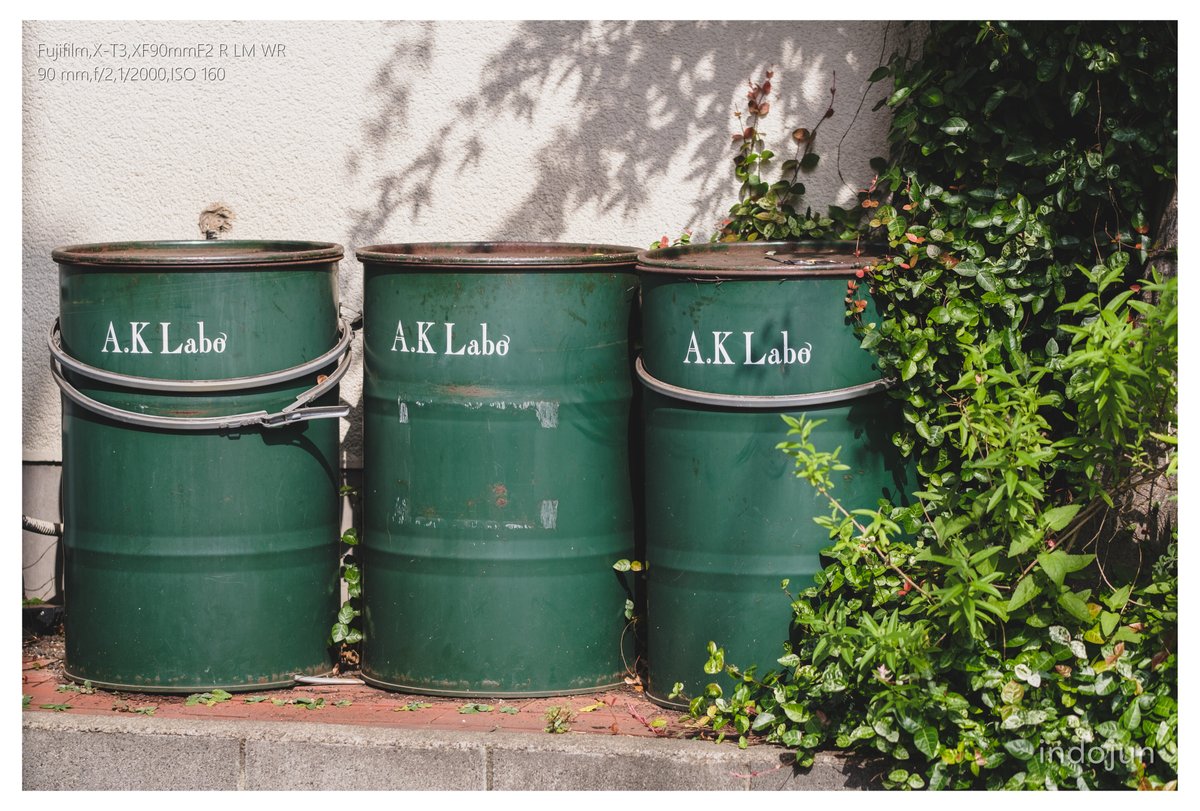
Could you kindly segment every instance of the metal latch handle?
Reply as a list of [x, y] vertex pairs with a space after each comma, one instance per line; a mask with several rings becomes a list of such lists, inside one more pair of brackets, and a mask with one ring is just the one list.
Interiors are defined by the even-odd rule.
[[348, 352], [353, 336], [351, 322], [344, 318], [338, 318], [339, 338], [332, 348], [315, 359], [290, 368], [251, 376], [219, 379], [183, 380], [144, 377], [121, 374], [89, 365], [71, 356], [62, 348], [59, 320], [55, 320], [50, 329], [48, 339], [50, 353], [57, 362], [70, 371], [93, 380], [135, 390], [187, 393], [235, 391], [270, 386], [307, 376], [324, 368]]
[[[173, 417], [133, 412], [100, 402], [82, 393], [65, 379], [60, 358], [67, 355], [60, 349], [56, 353], [53, 339], [55, 334], [52, 329], [51, 338], [52, 357], [50, 367], [51, 375], [65, 396], [77, 405], [109, 419], [127, 424], [162, 429], [191, 431], [226, 430], [255, 426], [276, 428], [307, 420], [345, 417], [351, 409], [348, 405], [305, 407], [311, 402], [336, 387], [351, 366], [351, 356], [348, 340], [338, 343], [342, 353], [336, 368], [329, 375], [301, 394], [290, 404], [277, 412], [258, 411], [225, 416], [203, 417]], [[260, 378], [268, 378], [279, 383], [281, 371], [254, 377], [230, 379], [250, 382], [245, 388], [255, 388], [265, 384], [255, 382]], [[349, 325], [343, 319], [342, 324], [344, 336], [351, 336]], [[328, 364], [330, 353], [326, 353], [320, 357]], [[148, 379], [117, 376], [130, 380], [144, 380]], [[198, 381], [204, 383], [216, 383], [221, 381]], [[293, 379], [295, 375], [281, 379]], [[225, 389], [204, 389], [208, 391]]]
[[895, 378], [886, 378], [839, 389], [788, 395], [739, 395], [708, 392], [676, 386], [665, 382], [650, 374], [644, 366], [643, 360], [639, 355], [635, 364], [636, 375], [648, 389], [675, 399], [702, 404], [748, 409], [755, 408], [805, 407], [847, 401], [892, 388], [897, 382]]

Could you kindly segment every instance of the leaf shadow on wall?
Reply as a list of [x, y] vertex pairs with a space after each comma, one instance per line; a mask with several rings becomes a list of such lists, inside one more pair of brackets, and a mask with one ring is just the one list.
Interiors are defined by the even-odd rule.
[[[475, 91], [447, 103], [453, 111], [448, 126], [432, 126], [418, 114], [419, 101], [460, 79], [435, 70], [441, 23], [401, 24], [396, 44], [369, 87], [378, 109], [364, 122], [361, 142], [350, 149], [345, 165], [352, 180], [371, 179], [369, 203], [351, 208], [352, 240], [356, 247], [381, 241], [437, 239], [553, 240], [562, 238], [580, 209], [612, 211], [639, 224], [624, 242], [647, 242], [668, 228], [695, 225], [702, 240], [737, 195], [729, 136], [737, 129], [731, 106], [750, 77], [760, 78], [765, 67], [777, 66], [772, 127], [811, 127], [825, 110], [833, 70], [838, 72], [837, 117], [822, 128], [818, 149], [829, 162], [855, 115], [867, 76], [886, 53], [889, 26], [882, 23], [647, 21], [536, 21], [521, 23], [513, 37], [483, 65]], [[503, 197], [476, 185], [477, 179], [507, 172], [497, 121], [527, 123], [527, 137], [545, 140], [532, 171], [502, 187]], [[686, 223], [664, 222], [666, 206], [678, 183], [697, 190]], [[554, 118], [549, 138], [533, 127], [552, 98], [558, 103], [569, 93], [571, 110]], [[449, 187], [459, 196], [453, 214], [431, 201]], [[886, 91], [877, 84], [866, 98], [863, 113]], [[846, 171], [844, 183], [861, 184], [871, 180]], [[836, 201], [812, 198], [808, 201], [817, 208]], [[454, 42], [465, 50], [486, 43]], [[497, 225], [495, 206], [506, 206]]]

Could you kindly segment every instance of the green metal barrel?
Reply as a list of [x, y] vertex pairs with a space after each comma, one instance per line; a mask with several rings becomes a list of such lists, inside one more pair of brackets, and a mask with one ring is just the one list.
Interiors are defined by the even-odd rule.
[[441, 695], [532, 696], [588, 692], [619, 684], [625, 672], [620, 648], [626, 593], [612, 563], [633, 556], [633, 523], [628, 446], [632, 385], [629, 333], [635, 286], [635, 249], [603, 245], [492, 243], [376, 245], [357, 252], [364, 267], [364, 529], [362, 545], [364, 632], [362, 669], [368, 683], [391, 689]]
[[343, 248], [330, 243], [212, 241], [97, 244], [66, 247], [52, 252], [60, 268], [60, 320], [50, 331], [51, 370], [63, 393], [63, 448], [66, 674], [102, 687], [153, 692], [233, 691], [288, 686], [296, 674], [317, 675], [332, 667], [327, 637], [338, 608], [338, 418], [349, 411], [337, 402], [337, 384], [349, 365], [350, 328], [337, 314], [336, 271]]
[[[829, 504], [795, 476], [793, 460], [775, 448], [787, 433], [780, 414], [800, 414], [825, 421], [812, 435], [817, 446], [831, 451], [840, 445], [842, 461], [851, 467], [836, 484], [836, 496], [852, 507], [874, 507], [879, 498], [908, 504], [913, 475], [890, 441], [898, 416], [870, 353], [862, 350], [846, 313], [847, 284], [869, 260], [853, 255], [851, 246], [784, 243], [738, 243], [688, 246], [642, 252], [638, 268], [642, 286], [643, 352], [636, 369], [646, 391], [644, 410], [646, 519], [648, 695], [659, 704], [683, 706], [667, 698], [676, 682], [683, 683], [686, 696], [695, 697], [709, 681], [733, 682], [703, 673], [709, 640], [724, 648], [727, 662], [773, 669], [791, 632], [790, 602], [780, 584], [790, 578], [792, 590], [806, 587], [822, 566], [819, 551], [831, 542], [812, 518], [830, 513]], [[862, 316], [873, 318], [873, 304]]]

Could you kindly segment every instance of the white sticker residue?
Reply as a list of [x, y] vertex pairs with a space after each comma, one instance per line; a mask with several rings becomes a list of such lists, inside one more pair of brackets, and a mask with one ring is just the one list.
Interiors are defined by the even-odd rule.
[[541, 427], [546, 428], [556, 428], [558, 424], [558, 417], [559, 403], [551, 401], [543, 401], [535, 403], [535, 408]]
[[543, 500], [541, 503], [541, 521], [543, 529], [556, 529], [558, 505], [558, 500]]

